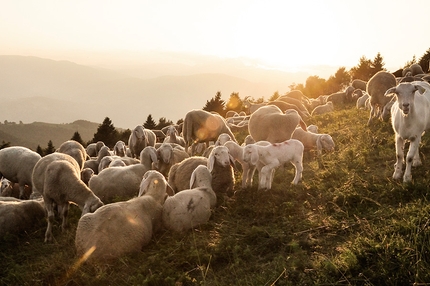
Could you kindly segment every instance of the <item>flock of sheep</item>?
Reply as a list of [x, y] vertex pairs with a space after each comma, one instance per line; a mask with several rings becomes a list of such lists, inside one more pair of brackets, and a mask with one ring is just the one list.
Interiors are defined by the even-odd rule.
[[[55, 239], [51, 230], [57, 216], [62, 219], [62, 229], [67, 228], [67, 216], [70, 203], [77, 205], [83, 211], [76, 230], [75, 244], [78, 257], [88, 262], [103, 263], [131, 252], [139, 251], [149, 243], [154, 233], [163, 228], [172, 231], [183, 232], [208, 222], [215, 207], [234, 194], [235, 170], [241, 172], [242, 188], [253, 186], [254, 171], [258, 172], [258, 190], [270, 190], [276, 168], [290, 162], [296, 170], [292, 184], [298, 184], [302, 177], [304, 151], [316, 150], [319, 157], [323, 150], [333, 151], [336, 145], [330, 134], [318, 133], [318, 127], [304, 123], [309, 117], [333, 111], [335, 107], [348, 103], [356, 102], [357, 108], [370, 109], [369, 125], [377, 118], [390, 119], [396, 135], [396, 163], [393, 178], [407, 182], [411, 180], [411, 167], [421, 164], [418, 149], [422, 133], [430, 127], [430, 85], [426, 80], [429, 76], [413, 66], [408, 73], [398, 78], [388, 72], [380, 71], [367, 82], [355, 80], [344, 91], [313, 99], [308, 98], [299, 91], [292, 91], [274, 101], [256, 104], [247, 99], [243, 102], [249, 113], [227, 112], [226, 117], [202, 110], [191, 110], [185, 115], [183, 124], [167, 126], [162, 133], [147, 129], [139, 125], [133, 130], [127, 143], [119, 140], [112, 150], [102, 142], [93, 143], [84, 148], [80, 143], [71, 140], [63, 143], [56, 152], [43, 157], [28, 148], [17, 146], [0, 149], [0, 176], [2, 180], [2, 196], [0, 200], [0, 238], [8, 233], [17, 234], [27, 231], [36, 223], [47, 218], [45, 242], [51, 242]], [[241, 129], [249, 133], [242, 144], [238, 143], [234, 134]], [[406, 158], [406, 169], [403, 175], [404, 154], [403, 147], [406, 139], [411, 142]]]

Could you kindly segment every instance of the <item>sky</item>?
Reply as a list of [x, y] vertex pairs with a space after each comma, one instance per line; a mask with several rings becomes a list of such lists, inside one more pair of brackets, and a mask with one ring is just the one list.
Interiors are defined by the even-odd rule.
[[199, 0], [138, 0], [134, 1], [84, 0], [63, 1], [53, 0], [17, 0], [11, 1], [3, 0], [0, 4], [0, 55], [36, 56], [58, 60], [70, 60], [82, 64], [94, 64], [98, 62], [113, 60], [112, 55], [134, 55], [154, 51], [173, 52], [214, 56], [222, 58], [243, 58], [255, 60], [268, 67], [292, 70], [308, 65], [356, 66], [362, 56], [372, 60], [379, 52], [384, 59], [385, 67], [393, 70], [401, 67], [415, 55], [418, 60], [430, 47], [430, 39], [425, 32], [430, 25], [430, 0], [418, 0], [401, 1], [395, 0], [316, 0], [284, 1], [222, 0], [213, 1]]

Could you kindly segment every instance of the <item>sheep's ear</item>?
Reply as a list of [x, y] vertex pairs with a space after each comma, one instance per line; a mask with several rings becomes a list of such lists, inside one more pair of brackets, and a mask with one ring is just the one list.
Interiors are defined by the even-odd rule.
[[415, 89], [419, 91], [421, 93], [419, 94], [423, 94], [426, 90], [425, 88], [420, 85], [415, 85]]
[[171, 186], [167, 183], [166, 186], [166, 193], [170, 196], [174, 196], [175, 194], [175, 192]]
[[212, 151], [208, 159], [207, 164], [207, 165], [209, 172], [213, 172], [212, 171], [214, 167], [215, 161], [215, 155], [214, 157], [213, 153]]
[[192, 173], [191, 175], [190, 182], [190, 188], [191, 190], [194, 186], [194, 184], [196, 180], [196, 171], [197, 167]]
[[385, 92], [384, 96], [386, 96], [392, 93], [395, 93], [396, 89], [396, 87], [393, 87], [389, 89]]
[[230, 164], [233, 168], [237, 170], [234, 157], [230, 154], [229, 153], [229, 158]]
[[155, 150], [151, 148], [150, 155], [152, 161], [156, 164], [158, 164], [158, 158]]

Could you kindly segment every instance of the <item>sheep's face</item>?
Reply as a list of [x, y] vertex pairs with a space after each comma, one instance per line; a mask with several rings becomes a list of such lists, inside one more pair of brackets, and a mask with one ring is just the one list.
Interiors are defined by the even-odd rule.
[[331, 136], [327, 134], [321, 136], [321, 142], [322, 148], [328, 151], [334, 151], [335, 145], [335, 144]]
[[248, 145], [246, 145], [243, 150], [243, 157], [245, 162], [250, 163], [253, 165], [257, 165], [255, 164], [257, 163], [259, 158], [258, 151], [256, 146], [252, 144]]
[[409, 83], [400, 83], [397, 87], [387, 90], [386, 95], [391, 92], [394, 93], [397, 99], [398, 108], [401, 110], [404, 115], [408, 115], [413, 107], [414, 101], [414, 99], [416, 91], [419, 91], [421, 94], [425, 92], [425, 90], [422, 86], [416, 85]]

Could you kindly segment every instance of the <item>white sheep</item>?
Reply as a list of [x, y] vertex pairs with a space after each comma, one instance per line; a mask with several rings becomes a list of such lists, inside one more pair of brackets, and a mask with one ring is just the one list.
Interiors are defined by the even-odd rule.
[[362, 96], [357, 99], [356, 104], [356, 108], [359, 109], [367, 109], [366, 103], [369, 97], [369, 96], [365, 91]]
[[306, 129], [307, 129], [308, 132], [317, 133], [318, 133], [318, 126], [311, 124], [313, 125], [308, 125]]
[[410, 141], [410, 146], [406, 156], [406, 167], [403, 178], [404, 183], [412, 180], [411, 169], [412, 166], [418, 166], [422, 164], [419, 153], [419, 146], [421, 141], [421, 137], [424, 132], [430, 128], [430, 86], [427, 82], [419, 81], [408, 83], [402, 83], [387, 90], [385, 94], [386, 96], [393, 92], [397, 100], [391, 109], [391, 121], [393, 129], [395, 133], [396, 157], [395, 170], [393, 175], [393, 179], [399, 179], [402, 177], [404, 160], [404, 145], [406, 140]]
[[94, 213], [85, 215], [81, 217], [78, 223], [75, 239], [75, 245], [78, 257], [83, 260], [94, 264], [107, 263], [126, 254], [134, 252], [140, 252], [145, 245], [149, 244], [154, 233], [162, 227], [161, 217], [163, 205], [166, 194], [167, 183], [163, 175], [157, 171], [148, 171], [143, 177], [140, 185], [139, 196], [124, 202], [119, 202], [106, 205], [100, 208]]
[[80, 166], [81, 171], [83, 169], [84, 163], [87, 157], [87, 154], [85, 148], [78, 142], [74, 140], [70, 140], [63, 142], [60, 146], [57, 151], [58, 152], [70, 155], [72, 157], [77, 161], [79, 166]]
[[88, 156], [93, 157], [97, 157], [100, 150], [103, 146], [105, 146], [104, 142], [100, 141], [93, 143], [88, 144], [86, 148], [86, 153], [87, 151]]
[[81, 179], [88, 187], [88, 183], [91, 178], [94, 174], [94, 171], [90, 168], [84, 168], [83, 170], [82, 168], [81, 175]]
[[254, 165], [261, 164], [262, 166], [259, 172], [259, 183], [258, 190], [271, 189], [272, 182], [275, 170], [277, 168], [288, 162], [291, 162], [295, 168], [295, 176], [292, 183], [296, 185], [302, 179], [303, 163], [302, 164], [303, 158], [304, 145], [298, 140], [294, 139], [290, 139], [283, 142], [263, 146], [256, 144], [250, 144], [244, 147], [244, 153], [243, 157], [246, 162], [249, 162]]
[[173, 125], [169, 125], [166, 132], [166, 136], [164, 139], [163, 143], [175, 143], [180, 145], [181, 146], [185, 147], [186, 145], [186, 143], [183, 137], [179, 136], [178, 132], [175, 126]]
[[378, 71], [375, 75], [371, 77], [367, 83], [366, 91], [369, 95], [370, 105], [371, 106], [369, 119], [367, 125], [370, 126], [375, 118], [379, 118], [382, 112], [383, 107], [392, 99], [390, 97], [384, 96], [385, 92], [389, 89], [396, 86], [397, 82], [395, 76], [391, 73], [384, 71]]
[[33, 169], [36, 164], [41, 158], [39, 154], [33, 151], [28, 148], [19, 146], [12, 146], [0, 150], [0, 178], [4, 177], [9, 180], [13, 183], [18, 183], [20, 190], [19, 198], [25, 198], [25, 187], [26, 185], [32, 188], [32, 175]]
[[303, 143], [305, 151], [316, 149], [319, 156], [322, 154], [322, 150], [333, 151], [335, 147], [335, 144], [332, 138], [329, 134], [319, 134], [302, 130], [301, 128], [296, 128], [292, 135], [291, 139], [296, 139]]
[[62, 220], [62, 229], [66, 229], [67, 219], [67, 215], [69, 207], [69, 201], [77, 204], [81, 210], [83, 215], [90, 212], [93, 212], [103, 204], [100, 200], [88, 187], [80, 178], [80, 167], [74, 158], [69, 155], [62, 153], [56, 152], [45, 156], [38, 161], [33, 170], [32, 179], [34, 191], [42, 195], [44, 202], [48, 220], [48, 226], [45, 235], [45, 242], [49, 242], [53, 240], [52, 229], [52, 225], [54, 222], [54, 208], [57, 207]]
[[125, 157], [126, 155], [126, 145], [124, 141], [120, 140], [115, 143], [113, 150], [114, 155], [122, 157]]
[[102, 146], [98, 153], [96, 158], [91, 158], [85, 161], [83, 165], [83, 168], [91, 168], [94, 172], [94, 174], [98, 174], [99, 165], [102, 159], [107, 156], [111, 156], [110, 150], [108, 146]]
[[145, 128], [141, 125], [137, 125], [132, 132], [129, 137], [128, 146], [131, 152], [131, 157], [136, 158], [138, 158], [141, 151], [147, 146], [155, 146], [156, 140], [156, 136], [154, 132], [150, 130]]
[[[20, 197], [20, 187], [18, 183], [13, 183], [7, 179], [2, 177], [1, 181], [0, 194], [1, 197], [11, 197], [19, 199]], [[24, 193], [23, 197], [26, 198], [30, 198], [32, 191], [32, 190], [28, 185], [24, 185]]]
[[299, 124], [305, 131], [306, 125], [296, 110], [287, 110], [284, 114], [278, 107], [271, 105], [261, 107], [251, 115], [248, 127], [249, 129], [249, 134], [253, 137], [255, 141], [267, 141], [274, 143], [282, 142], [291, 138], [291, 135], [295, 129]]
[[211, 184], [212, 180], [212, 176], [208, 168], [203, 165], [198, 165], [191, 176], [189, 189], [180, 192], [167, 198], [163, 206], [162, 219], [164, 227], [172, 231], [181, 232], [197, 227], [208, 222], [212, 213], [212, 209], [216, 206], [217, 198]]
[[0, 198], [0, 239], [4, 237], [4, 235], [9, 234], [18, 235], [30, 231], [34, 230], [45, 217], [45, 213], [44, 204], [42, 199], [36, 200], [23, 200], [4, 198]]
[[[195, 145], [200, 142], [205, 142], [207, 148], [210, 141], [216, 141], [218, 137], [221, 133], [225, 133], [229, 134], [232, 139], [236, 141], [235, 137], [229, 128], [224, 118], [218, 114], [211, 113], [204, 110], [199, 110], [195, 109], [188, 112], [185, 116], [183, 124], [183, 136], [186, 142], [186, 150], [191, 156], [195, 154]], [[191, 151], [187, 150], [191, 145]]]
[[191, 175], [195, 168], [199, 165], [206, 165], [212, 174], [212, 185], [213, 189], [217, 195], [220, 194], [230, 193], [233, 189], [235, 180], [232, 165], [234, 165], [234, 159], [229, 152], [228, 148], [224, 146], [216, 146], [209, 155], [209, 158], [197, 156], [193, 156], [184, 160], [183, 161], [172, 166], [169, 173], [168, 178], [169, 184], [175, 192], [175, 193], [189, 188], [189, 183]]
[[183, 150], [175, 148], [173, 148], [171, 144], [167, 143], [163, 143], [158, 149], [157, 147], [157, 155], [158, 163], [157, 170], [161, 173], [167, 178], [170, 169], [173, 165], [182, 161], [185, 159], [190, 157], [188, 153]]
[[[234, 159], [241, 165], [242, 169], [242, 188], [245, 188], [249, 186], [252, 186], [253, 176], [255, 169], [256, 166], [251, 164], [250, 162], [246, 162], [243, 157], [243, 150], [246, 145], [242, 146], [233, 141], [228, 141], [223, 144], [229, 149], [229, 152]], [[252, 143], [248, 143], [251, 144], [256, 143], [254, 142]]]
[[333, 101], [327, 101], [325, 104], [321, 105], [320, 105], [316, 107], [312, 110], [311, 116], [319, 115], [327, 113], [334, 111]]
[[151, 146], [148, 146], [142, 150], [140, 155], [141, 159], [141, 164], [133, 164], [128, 166], [118, 167], [110, 167], [103, 170], [97, 175], [92, 176], [88, 184], [90, 189], [105, 203], [111, 203], [118, 200], [126, 200], [138, 195], [139, 188], [143, 175], [148, 171], [153, 169], [153, 163], [157, 164], [157, 156], [155, 148]]

